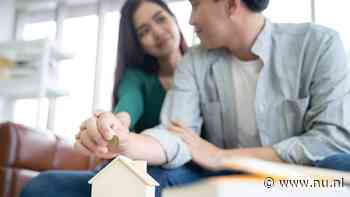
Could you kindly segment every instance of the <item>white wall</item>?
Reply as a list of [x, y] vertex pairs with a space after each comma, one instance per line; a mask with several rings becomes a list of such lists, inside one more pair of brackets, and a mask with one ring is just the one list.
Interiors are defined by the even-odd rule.
[[15, 0], [0, 0], [0, 42], [3, 41], [10, 40], [12, 36], [14, 20], [15, 16]]

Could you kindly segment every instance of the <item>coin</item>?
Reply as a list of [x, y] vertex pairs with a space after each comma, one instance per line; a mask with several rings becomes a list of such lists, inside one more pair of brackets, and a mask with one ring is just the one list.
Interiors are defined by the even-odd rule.
[[119, 138], [118, 137], [114, 135], [113, 138], [108, 141], [108, 145], [109, 145], [111, 149], [115, 150], [118, 149], [119, 143]]

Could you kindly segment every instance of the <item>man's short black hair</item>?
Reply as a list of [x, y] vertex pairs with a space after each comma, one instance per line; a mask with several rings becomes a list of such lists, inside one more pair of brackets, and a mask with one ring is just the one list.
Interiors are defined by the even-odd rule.
[[261, 12], [266, 9], [269, 3], [269, 0], [242, 0], [242, 1], [248, 8], [249, 9], [254, 12]]

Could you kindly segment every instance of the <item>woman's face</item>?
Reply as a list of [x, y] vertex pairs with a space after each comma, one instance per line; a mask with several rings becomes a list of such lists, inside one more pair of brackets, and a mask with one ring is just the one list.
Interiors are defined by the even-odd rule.
[[139, 7], [136, 11], [133, 18], [134, 23], [137, 34], [141, 45], [147, 54], [157, 57], [155, 58], [165, 57], [171, 54], [175, 50], [179, 50], [180, 40], [180, 35], [178, 27], [174, 19], [168, 12], [158, 5], [154, 3], [145, 1]]

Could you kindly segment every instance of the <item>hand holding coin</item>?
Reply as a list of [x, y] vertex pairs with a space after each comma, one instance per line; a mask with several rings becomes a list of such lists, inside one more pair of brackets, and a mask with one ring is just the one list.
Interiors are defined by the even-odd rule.
[[[108, 144], [107, 146], [109, 151], [114, 152], [118, 152], [118, 149], [120, 144], [120, 140], [118, 136], [116, 135], [117, 129], [115, 124], [120, 125], [120, 124], [124, 127], [129, 128], [131, 122], [130, 115], [126, 112], [121, 112], [114, 114], [110, 112], [95, 112], [95, 116], [97, 117], [99, 127], [102, 131], [104, 127], [105, 128], [104, 130], [109, 133], [108, 134]], [[119, 122], [119, 123], [116, 122], [120, 121]]]

